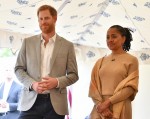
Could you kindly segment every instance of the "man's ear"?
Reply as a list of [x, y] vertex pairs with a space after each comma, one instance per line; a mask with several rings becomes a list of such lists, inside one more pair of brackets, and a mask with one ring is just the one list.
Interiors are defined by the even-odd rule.
[[57, 16], [53, 16], [54, 21], [56, 22], [57, 20]]

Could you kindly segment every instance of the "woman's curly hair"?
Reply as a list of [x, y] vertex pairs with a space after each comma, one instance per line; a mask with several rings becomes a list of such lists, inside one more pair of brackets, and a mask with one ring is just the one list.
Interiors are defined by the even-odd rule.
[[116, 28], [117, 31], [120, 32], [120, 33], [123, 37], [124, 35], [126, 39], [122, 47], [125, 52], [126, 50], [126, 52], [130, 50], [131, 44], [130, 42], [133, 41], [132, 35], [131, 32], [133, 32], [131, 29], [122, 27], [123, 26], [118, 25], [114, 25], [109, 28]]

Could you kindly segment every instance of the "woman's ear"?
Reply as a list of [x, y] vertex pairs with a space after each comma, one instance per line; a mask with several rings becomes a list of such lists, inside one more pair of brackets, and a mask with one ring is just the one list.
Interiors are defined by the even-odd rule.
[[126, 37], [124, 35], [122, 38], [122, 44], [124, 44], [126, 39]]

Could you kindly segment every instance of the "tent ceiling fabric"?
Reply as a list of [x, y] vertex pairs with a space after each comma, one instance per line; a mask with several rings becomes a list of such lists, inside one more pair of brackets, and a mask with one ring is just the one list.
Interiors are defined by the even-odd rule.
[[117, 24], [130, 28], [134, 31], [133, 34], [134, 41], [132, 43], [132, 50], [150, 49], [150, 32], [149, 34], [150, 26], [150, 1], [146, 0], [9, 0], [11, 1], [4, 0], [0, 0], [0, 30], [7, 31], [18, 32], [24, 34], [37, 34], [41, 32], [38, 25], [38, 21], [36, 13], [38, 7], [44, 4], [48, 4], [53, 6], [57, 9], [58, 13], [58, 20], [56, 25], [56, 29], [57, 33], [68, 39], [70, 41], [80, 45], [92, 46], [100, 48], [106, 48], [106, 32], [108, 28], [112, 25]]

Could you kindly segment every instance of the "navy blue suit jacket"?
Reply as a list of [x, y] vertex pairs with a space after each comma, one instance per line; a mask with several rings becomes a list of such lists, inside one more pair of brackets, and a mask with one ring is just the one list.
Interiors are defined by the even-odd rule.
[[[7, 99], [7, 103], [9, 103], [9, 107], [10, 111], [9, 110], [8, 115], [10, 113], [14, 113], [12, 114], [17, 115], [15, 113], [19, 114], [18, 113], [18, 109], [17, 111], [18, 104], [20, 97], [21, 90], [22, 86], [16, 82], [14, 81], [13, 81], [11, 86], [9, 92]], [[3, 95], [4, 89], [4, 87], [5, 83], [1, 83], [0, 86], [0, 98], [1, 100]], [[13, 118], [15, 119], [15, 117]]]

